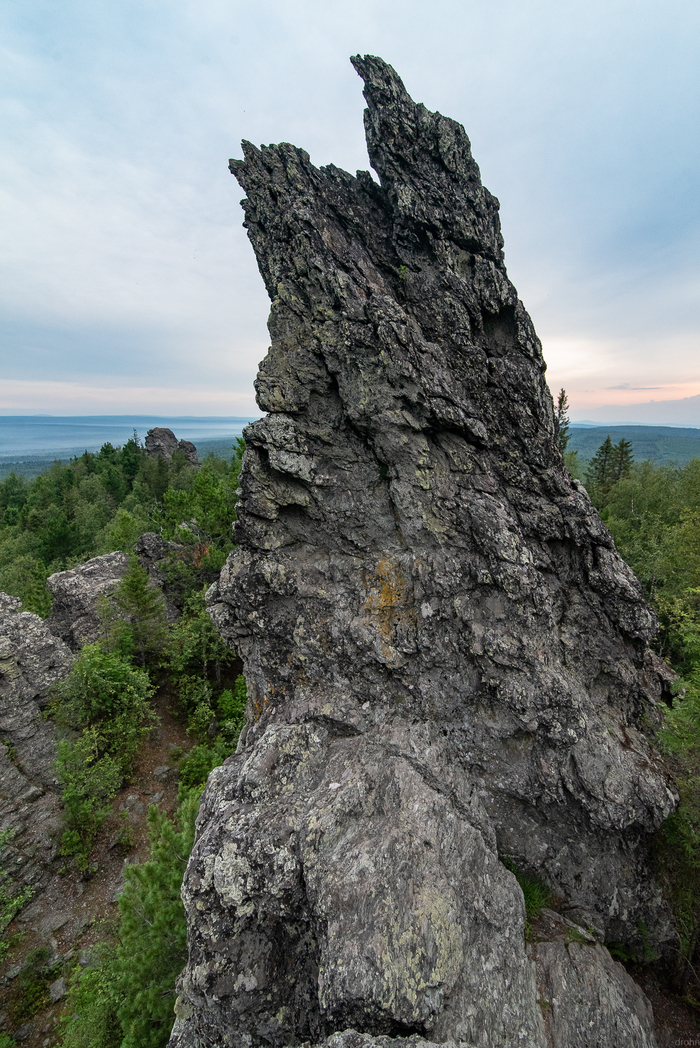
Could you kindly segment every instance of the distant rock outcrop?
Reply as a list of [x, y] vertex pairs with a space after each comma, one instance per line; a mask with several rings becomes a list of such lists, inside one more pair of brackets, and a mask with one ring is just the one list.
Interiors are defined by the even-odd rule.
[[20, 611], [20, 600], [0, 592], [0, 830], [12, 830], [13, 837], [3, 850], [2, 867], [17, 885], [41, 886], [47, 875], [46, 865], [53, 857], [57, 848], [56, 836], [60, 827], [59, 789], [55, 773], [55, 734], [53, 724], [42, 718], [41, 711], [48, 699], [50, 688], [68, 674], [73, 661], [73, 655], [64, 643], [51, 634], [45, 622], [35, 614]]
[[[247, 428], [234, 552], [209, 596], [213, 620], [244, 660], [250, 707], [238, 754], [210, 776], [183, 890], [189, 925], [189, 963], [181, 979], [172, 1046], [289, 1046], [312, 1040], [334, 1048], [431, 1043], [530, 1048], [641, 1048], [655, 1045], [650, 1009], [643, 995], [586, 929], [635, 945], [644, 933], [661, 948], [675, 933], [649, 865], [648, 839], [677, 801], [641, 725], [655, 720], [661, 680], [645, 645], [658, 625], [593, 506], [563, 466], [539, 339], [505, 272], [497, 200], [484, 188], [463, 127], [412, 102], [396, 73], [377, 57], [352, 60], [364, 81], [369, 156], [380, 180], [315, 166], [295, 146], [244, 147], [245, 160], [230, 163], [245, 192], [246, 225], [270, 296], [272, 345], [257, 378], [258, 404], [270, 414]], [[570, 915], [567, 935], [525, 945], [523, 893], [500, 857], [545, 880]]]
[[192, 442], [181, 439], [177, 439], [171, 429], [167, 428], [156, 427], [148, 431], [145, 440], [145, 446], [146, 454], [154, 458], [162, 457], [167, 463], [171, 462], [173, 454], [179, 450], [183, 452], [188, 463], [195, 467], [199, 467], [200, 463], [197, 457], [197, 448]]
[[118, 551], [93, 558], [74, 568], [53, 574], [47, 580], [47, 585], [54, 598], [51, 613], [46, 623], [52, 632], [66, 642], [73, 651], [78, 651], [82, 645], [98, 640], [104, 629], [99, 616], [99, 599], [110, 596], [126, 572], [129, 564], [129, 558], [126, 553]]

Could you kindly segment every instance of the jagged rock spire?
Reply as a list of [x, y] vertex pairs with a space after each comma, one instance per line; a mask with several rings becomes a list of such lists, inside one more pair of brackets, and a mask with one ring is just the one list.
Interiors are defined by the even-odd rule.
[[[632, 943], [642, 920], [657, 943], [671, 935], [668, 915], [649, 871], [646, 840], [675, 804], [663, 772], [639, 727], [661, 690], [646, 644], [656, 622], [590, 501], [562, 463], [539, 340], [504, 268], [497, 200], [483, 187], [462, 126], [412, 102], [395, 72], [378, 57], [352, 60], [365, 82], [367, 138], [371, 161], [380, 178], [312, 166], [306, 152], [288, 144], [256, 148], [248, 143], [231, 169], [245, 190], [246, 227], [271, 299], [271, 347], [256, 381], [259, 406], [269, 414], [247, 429], [235, 549], [210, 596], [211, 616], [244, 661], [250, 698], [248, 722], [238, 755], [210, 779], [183, 892], [190, 922], [190, 963], [183, 976], [174, 1045], [292, 1045], [351, 1027], [373, 1036], [410, 1034], [487, 1046], [547, 1044], [532, 963], [525, 952], [521, 890], [499, 856], [545, 879], [575, 920]], [[625, 978], [602, 973], [601, 960], [586, 986], [616, 983], [625, 1020], [614, 1028], [591, 996], [588, 1014], [601, 1047], [654, 1044]], [[543, 982], [574, 985], [570, 953], [535, 948]]]

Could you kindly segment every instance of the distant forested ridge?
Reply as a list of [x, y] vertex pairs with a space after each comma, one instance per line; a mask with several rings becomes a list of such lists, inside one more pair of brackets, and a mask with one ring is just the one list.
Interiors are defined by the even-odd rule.
[[155, 531], [182, 544], [204, 572], [218, 573], [231, 549], [231, 525], [235, 518], [235, 496], [244, 441], [236, 438], [227, 458], [208, 455], [198, 470], [188, 464], [182, 451], [174, 454], [171, 462], [148, 456], [136, 434], [120, 447], [105, 443], [97, 454], [87, 452], [65, 464], [58, 462], [32, 481], [14, 472], [0, 482], [0, 590], [22, 599], [24, 609], [46, 616], [52, 600], [45, 583], [49, 574], [77, 565], [94, 556], [117, 550], [129, 552], [140, 533]]
[[621, 438], [631, 442], [634, 457], [637, 461], [650, 460], [659, 463], [671, 463], [684, 464], [695, 458], [700, 457], [700, 428], [686, 428], [626, 425], [612, 426], [590, 426], [571, 423], [569, 428], [567, 450], [577, 452], [581, 463], [591, 459], [607, 436], [616, 444]]

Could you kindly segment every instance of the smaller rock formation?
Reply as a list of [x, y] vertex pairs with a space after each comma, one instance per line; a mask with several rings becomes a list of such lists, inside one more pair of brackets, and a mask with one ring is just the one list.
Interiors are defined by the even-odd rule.
[[96, 641], [100, 635], [102, 627], [98, 611], [99, 599], [112, 593], [128, 568], [129, 558], [126, 553], [119, 551], [94, 558], [74, 568], [51, 575], [46, 584], [55, 598], [47, 624], [52, 633], [63, 640], [75, 652], [85, 644]]
[[68, 674], [74, 658], [64, 642], [52, 635], [46, 623], [35, 614], [20, 611], [20, 600], [0, 592], [0, 830], [12, 829], [13, 838], [3, 851], [2, 865], [15, 883], [21, 885], [41, 886], [47, 877], [46, 864], [54, 857], [56, 845], [53, 837], [60, 828], [59, 793], [54, 767], [56, 757], [54, 728], [52, 722], [42, 719], [41, 710], [48, 700], [51, 687]]
[[157, 427], [148, 431], [145, 440], [145, 446], [146, 454], [154, 458], [162, 457], [166, 462], [170, 463], [175, 452], [179, 450], [183, 452], [187, 461], [191, 466], [199, 467], [200, 463], [198, 459], [196, 446], [192, 442], [182, 439], [178, 440], [170, 428]]

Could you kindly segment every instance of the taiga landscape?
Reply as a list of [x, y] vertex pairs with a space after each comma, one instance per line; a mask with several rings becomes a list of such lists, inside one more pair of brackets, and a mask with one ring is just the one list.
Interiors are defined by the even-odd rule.
[[261, 416], [209, 449], [162, 425], [40, 466], [7, 463], [0, 489], [0, 1048], [434, 1048], [659, 1048], [700, 1039], [700, 462], [693, 428], [578, 425], [565, 388], [550, 393], [542, 344], [506, 269], [499, 200], [485, 187], [463, 124], [414, 101], [396, 70], [379, 56], [350, 59], [363, 87], [365, 141], [373, 173], [315, 164], [301, 146], [244, 144], [229, 170], [243, 190], [244, 225], [270, 303], [269, 348], [257, 371], [254, 395]]

